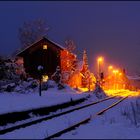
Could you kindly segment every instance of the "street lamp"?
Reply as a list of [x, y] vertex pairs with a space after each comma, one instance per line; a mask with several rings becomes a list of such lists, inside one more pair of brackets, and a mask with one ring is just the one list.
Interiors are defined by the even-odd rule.
[[111, 71], [113, 70], [113, 66], [111, 65], [109, 66], [108, 67], [108, 75], [111, 75]]
[[41, 65], [40, 64], [37, 68], [37, 69], [39, 72], [39, 94], [41, 97], [41, 86], [42, 76], [43, 66]]
[[97, 61], [98, 69], [98, 75], [100, 79], [101, 68], [101, 64], [103, 61], [103, 57], [98, 57]]
[[111, 65], [109, 66], [108, 67], [109, 75], [110, 73], [110, 72], [113, 68], [113, 66]]
[[101, 64], [103, 61], [103, 56], [102, 58], [101, 56], [97, 58], [97, 62], [98, 70], [98, 77], [99, 83], [100, 85], [101, 76], [100, 78], [101, 74]]
[[112, 70], [113, 68], [113, 66], [111, 65], [107, 67], [109, 68], [107, 69]]
[[116, 89], [116, 81], [117, 77], [116, 77], [118, 72], [120, 71], [116, 70], [113, 70], [114, 75], [115, 73], [114, 82], [114, 89]]
[[108, 77], [109, 79], [108, 84], [108, 88], [110, 88], [112, 84], [112, 81], [110, 80], [111, 78], [113, 67], [114, 66], [110, 65], [108, 67]]

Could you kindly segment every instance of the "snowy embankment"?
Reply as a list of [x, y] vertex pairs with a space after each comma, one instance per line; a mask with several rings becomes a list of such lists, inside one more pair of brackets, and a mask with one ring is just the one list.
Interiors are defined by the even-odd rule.
[[139, 112], [140, 104], [140, 98], [136, 97], [132, 97], [125, 100], [113, 108], [101, 115], [91, 120], [88, 124], [84, 125], [82, 125], [75, 130], [74, 130], [59, 137], [59, 139], [140, 139], [140, 132], [139, 134], [140, 128], [140, 110]]
[[53, 105], [62, 104], [68, 102], [69, 102], [72, 100], [76, 100], [87, 97], [89, 95], [88, 93], [84, 93], [80, 94], [81, 93], [77, 91], [69, 88], [70, 87], [67, 87], [61, 90], [56, 89], [58, 88], [49, 88], [48, 90], [42, 91], [42, 96], [39, 96], [39, 91], [37, 90], [33, 91], [35, 92], [31, 92], [24, 94], [23, 94], [16, 92], [4, 92], [0, 93], [0, 104], [1, 102], [0, 110], [0, 114], [8, 113], [13, 112], [19, 112], [27, 110], [32, 109], [38, 108], [51, 106]]

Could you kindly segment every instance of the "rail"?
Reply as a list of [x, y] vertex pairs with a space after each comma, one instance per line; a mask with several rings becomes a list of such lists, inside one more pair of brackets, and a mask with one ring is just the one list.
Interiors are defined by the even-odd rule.
[[55, 133], [55, 134], [50, 135], [49, 137], [45, 138], [46, 140], [57, 137], [61, 136], [61, 135], [70, 131], [83, 124], [87, 123], [92, 119], [95, 117], [97, 117], [97, 116], [102, 114], [107, 111], [121, 102], [127, 98], [128, 96], [121, 98], [120, 100], [114, 103], [108, 107], [100, 111], [94, 115], [91, 116], [75, 124], [60, 131]]
[[94, 105], [107, 100], [117, 97], [115, 96], [111, 96], [113, 97], [108, 97], [104, 99], [91, 103], [78, 107], [72, 109], [62, 112], [52, 115], [43, 117], [44, 118], [39, 118], [39, 119], [28, 122], [14, 126], [0, 130], [0, 134], [4, 134], [15, 130], [20, 128], [24, 128], [32, 125], [35, 124], [39, 123], [43, 121], [52, 119], [53, 118], [61, 116], [65, 114], [71, 113], [71, 112], [85, 108], [89, 106]]

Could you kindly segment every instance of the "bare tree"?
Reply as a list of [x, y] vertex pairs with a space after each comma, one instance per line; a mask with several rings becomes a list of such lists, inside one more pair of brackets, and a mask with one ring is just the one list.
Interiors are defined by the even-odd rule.
[[65, 44], [66, 48], [69, 52], [74, 53], [74, 52], [76, 48], [76, 46], [73, 40], [69, 39], [67, 40], [65, 40]]
[[19, 28], [19, 32], [18, 34], [20, 42], [22, 47], [28, 47], [26, 46], [30, 45], [35, 42], [35, 41], [43, 36], [45, 36], [49, 28], [47, 27], [46, 26], [46, 22], [42, 19], [38, 19], [36, 20], [25, 22], [24, 22], [23, 26]]

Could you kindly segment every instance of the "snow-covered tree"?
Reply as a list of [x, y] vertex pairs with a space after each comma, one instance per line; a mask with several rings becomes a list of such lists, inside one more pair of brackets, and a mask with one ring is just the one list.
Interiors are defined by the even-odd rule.
[[14, 61], [15, 64], [15, 68], [16, 74], [20, 75], [20, 80], [26, 80], [27, 76], [26, 71], [25, 73], [25, 69], [23, 63], [23, 58], [16, 58]]
[[7, 73], [6, 72], [8, 68], [7, 67], [5, 64], [5, 60], [1, 57], [0, 58], [0, 80], [6, 78], [7, 77]]
[[88, 59], [87, 55], [86, 50], [84, 50], [83, 55], [83, 68], [86, 70], [88, 70]]
[[[16, 63], [16, 60], [8, 59], [0, 58], [0, 79], [3, 80], [1, 79], [8, 80], [17, 80], [15, 81], [21, 80], [21, 74], [23, 77], [23, 74], [25, 74], [24, 77], [26, 74], [23, 68], [23, 64], [21, 67], [20, 65]], [[21, 70], [21, 73], [18, 73], [18, 70]]]
[[90, 89], [94, 89], [96, 81], [94, 74], [90, 72], [88, 65], [88, 59], [86, 51], [84, 49], [83, 56], [83, 61], [82, 68], [80, 72], [82, 76], [82, 80], [81, 83], [83, 84], [81, 84], [83, 88], [88, 88], [90, 91]]
[[58, 65], [55, 72], [52, 76], [52, 78], [56, 83], [60, 83], [61, 81], [61, 74], [60, 67]]
[[75, 71], [76, 70], [77, 60], [77, 56], [73, 53], [76, 47], [75, 46], [74, 42], [71, 40], [67, 40], [65, 41], [66, 49], [61, 52], [61, 64], [62, 80], [63, 82], [68, 84], [69, 80]]
[[51, 78], [53, 79], [51, 80], [54, 80], [57, 84], [58, 89], [60, 89], [64, 88], [63, 84], [62, 83], [62, 78], [61, 71], [59, 66], [58, 65], [54, 74], [53, 74]]
[[90, 76], [90, 72], [88, 68], [88, 60], [87, 55], [85, 50], [84, 49], [83, 56], [83, 64], [81, 72], [83, 76], [82, 77], [82, 86], [84, 87], [88, 87], [88, 83], [89, 81], [88, 80]]
[[22, 47], [26, 47], [30, 45], [36, 41], [36, 40], [41, 38], [42, 36], [46, 35], [47, 31], [48, 31], [48, 27], [46, 27], [46, 22], [44, 20], [40, 19], [36, 19], [36, 20], [25, 22], [24, 22], [23, 26], [19, 28], [19, 39]]

